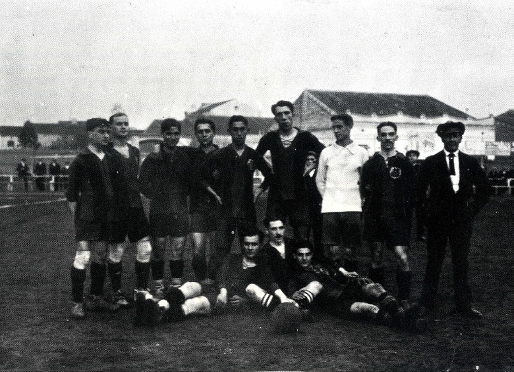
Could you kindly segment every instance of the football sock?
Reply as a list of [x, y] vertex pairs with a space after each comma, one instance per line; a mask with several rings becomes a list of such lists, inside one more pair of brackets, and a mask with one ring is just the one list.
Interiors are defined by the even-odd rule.
[[397, 268], [396, 272], [396, 276], [398, 289], [398, 297], [400, 301], [405, 300], [409, 300], [410, 298], [410, 293], [412, 277], [412, 272], [410, 271], [403, 271], [398, 268]]
[[164, 268], [165, 264], [164, 260], [152, 260], [151, 263], [152, 276], [153, 280], [162, 280], [164, 277]]
[[117, 292], [117, 291], [121, 290], [122, 265], [122, 263], [121, 262], [117, 263], [113, 263], [109, 262], [107, 266], [111, 282], [111, 284], [113, 292]]
[[106, 275], [106, 265], [94, 262], [92, 262], [90, 267], [91, 279], [91, 294], [98, 296], [102, 295], [105, 277]]
[[136, 288], [148, 288], [148, 284], [150, 269], [150, 263], [145, 263], [136, 261], [135, 263], [136, 283]]
[[84, 284], [86, 277], [86, 269], [78, 269], [72, 266], [71, 271], [72, 292], [72, 296], [73, 302], [79, 303], [83, 301]]
[[245, 291], [248, 296], [254, 301], [260, 303], [264, 307], [272, 311], [279, 303], [280, 305], [280, 300], [275, 296], [265, 291], [258, 286], [254, 284], [250, 284]]
[[200, 283], [194, 282], [187, 282], [182, 285], [179, 289], [183, 294], [185, 299], [188, 299], [196, 297], [201, 295], [202, 291], [202, 287], [201, 287]]
[[200, 255], [194, 255], [192, 261], [192, 265], [195, 275], [196, 279], [199, 281], [206, 279], [207, 271], [207, 263], [205, 257]]
[[172, 279], [173, 278], [180, 278], [183, 276], [184, 262], [183, 260], [171, 260], [170, 259], [169, 264]]
[[211, 307], [208, 299], [204, 296], [200, 296], [198, 297], [192, 298], [185, 301], [182, 305], [182, 310], [185, 316], [189, 315], [196, 314], [206, 315], [211, 313]]

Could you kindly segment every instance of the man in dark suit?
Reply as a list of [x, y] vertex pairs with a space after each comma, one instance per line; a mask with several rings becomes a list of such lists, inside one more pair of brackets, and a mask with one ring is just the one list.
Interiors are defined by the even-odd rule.
[[448, 122], [438, 126], [436, 133], [440, 136], [444, 146], [444, 150], [426, 159], [422, 165], [419, 176], [418, 187], [418, 201], [421, 205], [428, 231], [427, 238], [427, 263], [420, 304], [423, 313], [434, 308], [440, 274], [445, 255], [446, 246], [448, 241], [451, 250], [453, 269], [456, 313], [469, 318], [482, 318], [482, 313], [472, 307], [472, 299], [471, 292], [468, 282], [468, 260], [474, 217], [488, 201], [491, 189], [487, 176], [476, 160], [470, 156], [459, 151], [459, 146], [466, 127], [460, 122]]

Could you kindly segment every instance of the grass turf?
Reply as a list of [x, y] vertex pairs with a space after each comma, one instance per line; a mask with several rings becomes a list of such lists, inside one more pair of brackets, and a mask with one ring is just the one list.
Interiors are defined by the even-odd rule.
[[[384, 370], [445, 370], [514, 370], [513, 312], [514, 286], [512, 279], [514, 271], [512, 224], [514, 217], [514, 198], [500, 196], [494, 198], [477, 218], [470, 257], [470, 278], [477, 308], [484, 312], [485, 318], [479, 321], [470, 321], [448, 314], [452, 308], [453, 288], [450, 260], [446, 260], [440, 285], [439, 306], [430, 320], [428, 329], [424, 334], [415, 335], [382, 326], [336, 318], [323, 314], [316, 314], [314, 322], [301, 324], [300, 333], [293, 335], [272, 334], [269, 314], [255, 312], [189, 319], [152, 329], [141, 329], [132, 327], [133, 309], [122, 310], [115, 314], [89, 314], [85, 320], [77, 321], [70, 318], [70, 284], [69, 271], [74, 255], [73, 225], [71, 216], [63, 202], [19, 206], [0, 210], [0, 370], [38, 371], [189, 370], [351, 370], [355, 371]], [[419, 294], [425, 261], [424, 243], [412, 246], [411, 259], [414, 275], [414, 296]], [[124, 258], [124, 289], [130, 293], [133, 283], [134, 246], [130, 246]], [[393, 258], [388, 255], [386, 288], [395, 293]], [[369, 262], [367, 249], [362, 250], [360, 260], [363, 267]], [[187, 278], [192, 279], [189, 253], [186, 265]], [[108, 278], [105, 288], [109, 288]]]

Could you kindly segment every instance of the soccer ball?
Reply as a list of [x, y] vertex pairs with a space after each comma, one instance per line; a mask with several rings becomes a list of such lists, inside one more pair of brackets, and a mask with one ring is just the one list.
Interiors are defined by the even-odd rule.
[[278, 333], [296, 333], [302, 320], [302, 312], [298, 307], [291, 303], [280, 303], [271, 314], [271, 324], [274, 331]]

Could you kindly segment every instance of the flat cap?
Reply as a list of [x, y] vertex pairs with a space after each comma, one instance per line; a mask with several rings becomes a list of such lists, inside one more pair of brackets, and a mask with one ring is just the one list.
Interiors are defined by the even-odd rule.
[[457, 130], [461, 135], [464, 134], [465, 130], [465, 125], [461, 122], [455, 122], [449, 121], [445, 123], [438, 125], [436, 132], [439, 136], [441, 136], [450, 130]]

